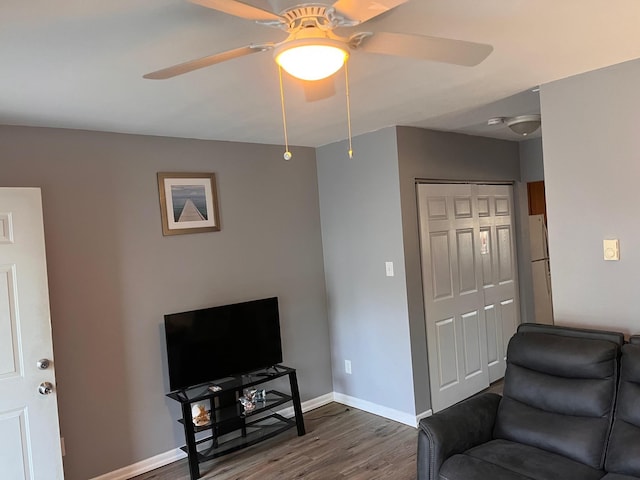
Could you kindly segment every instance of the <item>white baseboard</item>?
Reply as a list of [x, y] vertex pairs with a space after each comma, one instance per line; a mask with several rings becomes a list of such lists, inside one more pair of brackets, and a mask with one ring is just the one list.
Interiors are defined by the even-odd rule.
[[92, 480], [126, 480], [169, 464], [186, 457], [186, 454], [180, 449], [179, 448], [166, 452], [128, 466], [91, 479]]
[[[330, 403], [334, 401], [334, 396], [333, 391], [329, 393], [301, 403], [303, 413], [310, 411]], [[277, 412], [277, 413], [285, 417], [290, 418], [294, 416], [294, 407], [288, 407]]]
[[[173, 450], [166, 452], [128, 466], [91, 479], [92, 480], [127, 480], [133, 477], [140, 475], [169, 464], [186, 457], [186, 454], [178, 448]], [[301, 403], [302, 411], [305, 412], [313, 410], [334, 401], [334, 393], [329, 393]], [[276, 412], [286, 417], [294, 417], [294, 411], [292, 406]]]
[[432, 409], [429, 409], [424, 412], [421, 413], [416, 416], [416, 426], [418, 425], [421, 419], [434, 415]]
[[343, 394], [334, 392], [334, 400], [339, 403], [371, 413], [415, 428], [417, 425], [417, 421], [416, 416], [397, 410]]

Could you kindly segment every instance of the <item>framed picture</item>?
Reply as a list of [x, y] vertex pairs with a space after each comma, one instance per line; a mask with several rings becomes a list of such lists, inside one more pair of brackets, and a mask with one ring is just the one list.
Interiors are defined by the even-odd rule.
[[220, 231], [220, 225], [216, 184], [216, 178], [214, 173], [175, 173], [159, 172], [157, 176], [161, 210], [163, 235], [170, 235]]

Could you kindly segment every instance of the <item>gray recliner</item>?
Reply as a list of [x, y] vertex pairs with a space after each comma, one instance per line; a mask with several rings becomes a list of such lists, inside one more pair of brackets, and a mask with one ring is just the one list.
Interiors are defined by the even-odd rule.
[[[624, 341], [623, 334], [617, 333], [530, 324], [522, 324], [509, 344], [503, 396], [483, 393], [420, 421], [418, 452], [418, 480], [565, 480], [569, 479], [598, 480], [605, 476], [605, 454], [614, 416], [620, 352]], [[621, 480], [635, 477], [610, 476], [633, 474], [639, 466], [637, 453], [635, 460], [607, 458], [607, 466], [612, 473], [605, 480]], [[626, 442], [626, 429], [616, 424], [621, 442]], [[640, 426], [640, 415], [636, 409], [635, 424]]]
[[620, 373], [620, 379], [614, 421], [606, 456], [605, 469], [608, 473], [603, 480], [628, 480], [640, 478], [640, 336], [630, 337], [630, 343], [622, 347], [622, 355]]

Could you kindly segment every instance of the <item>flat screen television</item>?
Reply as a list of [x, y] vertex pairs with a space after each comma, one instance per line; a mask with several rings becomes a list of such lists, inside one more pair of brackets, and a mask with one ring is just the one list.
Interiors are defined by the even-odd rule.
[[278, 297], [257, 300], [191, 311], [164, 315], [170, 389], [173, 391], [273, 366], [282, 362], [282, 352], [279, 320]]

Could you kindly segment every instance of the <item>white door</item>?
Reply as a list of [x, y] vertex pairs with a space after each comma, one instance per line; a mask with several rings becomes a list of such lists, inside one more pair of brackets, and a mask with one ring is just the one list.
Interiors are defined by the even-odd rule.
[[513, 227], [511, 187], [503, 186], [460, 184], [419, 184], [418, 189], [418, 203], [420, 218], [421, 250], [427, 341], [432, 403], [432, 410], [438, 411], [474, 394], [489, 386], [489, 383], [504, 376], [506, 343], [519, 324]]
[[[33, 188], [0, 188], [0, 477], [13, 480], [63, 480], [63, 475], [56, 395], [54, 390], [47, 394], [45, 388], [41, 394], [38, 387], [44, 383], [55, 384], [44, 239], [40, 190]], [[43, 359], [50, 360], [48, 368], [38, 362]]]

